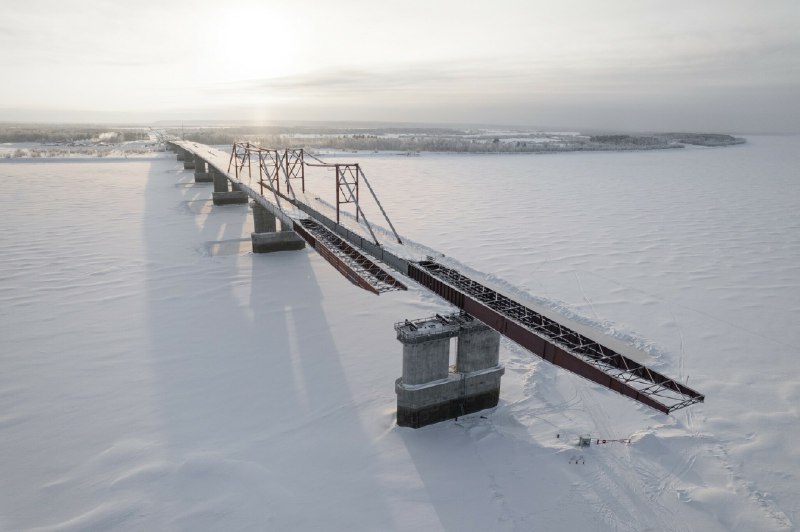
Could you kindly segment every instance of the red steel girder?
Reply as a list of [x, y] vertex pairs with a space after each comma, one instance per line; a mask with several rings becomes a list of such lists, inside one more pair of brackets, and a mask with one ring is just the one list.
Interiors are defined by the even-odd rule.
[[686, 406], [704, 401], [704, 396], [696, 391], [610, 349], [463, 275], [432, 260], [408, 264], [409, 276], [456, 306], [479, 319], [502, 334], [545, 360], [604, 386], [664, 413], [668, 413]]

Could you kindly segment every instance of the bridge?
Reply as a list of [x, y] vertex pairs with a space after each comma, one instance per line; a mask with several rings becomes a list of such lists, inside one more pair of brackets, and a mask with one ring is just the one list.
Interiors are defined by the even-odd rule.
[[[251, 237], [254, 253], [299, 249], [309, 245], [353, 284], [375, 294], [407, 289], [408, 282], [415, 282], [455, 306], [454, 314], [396, 323], [397, 338], [403, 345], [403, 375], [395, 383], [398, 400], [398, 425], [418, 427], [497, 405], [503, 369], [498, 360], [499, 339], [502, 335], [549, 362], [665, 414], [704, 401], [704, 395], [552, 319], [449, 266], [405, 246], [358, 163], [328, 163], [300, 149], [272, 149], [244, 143], [234, 143], [229, 153], [206, 145], [173, 139], [165, 142], [187, 169], [194, 169], [196, 181], [214, 183], [213, 204], [250, 203], [253, 209], [255, 230]], [[335, 201], [321, 207], [305, 194], [305, 172], [313, 167], [333, 170]], [[365, 216], [363, 195], [376, 204], [388, 228], [372, 225]], [[450, 338], [458, 337], [455, 372], [448, 367]], [[353, 209], [356, 224], [342, 222], [342, 209]], [[368, 195], [361, 194], [365, 185]]]

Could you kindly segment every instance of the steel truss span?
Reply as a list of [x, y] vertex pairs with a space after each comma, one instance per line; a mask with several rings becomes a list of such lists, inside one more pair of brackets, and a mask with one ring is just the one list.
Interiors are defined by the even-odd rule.
[[432, 260], [409, 263], [409, 277], [436, 293], [528, 350], [550, 362], [667, 414], [687, 406], [705, 401], [702, 394], [620, 354], [463, 275]]
[[299, 234], [342, 274], [355, 285], [377, 294], [390, 291], [401, 290], [406, 290], [405, 286], [341, 238], [327, 229], [322, 225], [311, 219], [302, 219], [295, 222], [294, 230]]

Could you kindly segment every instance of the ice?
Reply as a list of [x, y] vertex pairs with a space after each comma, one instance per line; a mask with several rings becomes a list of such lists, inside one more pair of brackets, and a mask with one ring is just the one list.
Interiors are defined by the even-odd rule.
[[[795, 347], [800, 341], [800, 220], [796, 214], [800, 137], [748, 137], [748, 144], [724, 149], [695, 148], [662, 152], [492, 156], [428, 154], [413, 158], [371, 155], [364, 168], [400, 235], [441, 253], [467, 271], [644, 356], [649, 364], [706, 394], [706, 403], [664, 416], [552, 366], [504, 340], [500, 355], [506, 370], [498, 408], [414, 431], [394, 425], [394, 380], [401, 374], [401, 349], [392, 326], [395, 322], [451, 311], [444, 302], [410, 282], [410, 291], [375, 296], [351, 285], [312, 250], [254, 256], [237, 243], [248, 240], [253, 222], [247, 206], [211, 207], [211, 185], [198, 185], [173, 157], [39, 163], [0, 161], [0, 355], [4, 367], [0, 377], [0, 530], [100, 530], [317, 530], [791, 530], [798, 526], [800, 380]], [[576, 449], [577, 436], [586, 433], [603, 439], [632, 438], [631, 442]], [[310, 193], [332, 199], [331, 175], [309, 175]], [[378, 210], [366, 210], [369, 220], [380, 221]]]

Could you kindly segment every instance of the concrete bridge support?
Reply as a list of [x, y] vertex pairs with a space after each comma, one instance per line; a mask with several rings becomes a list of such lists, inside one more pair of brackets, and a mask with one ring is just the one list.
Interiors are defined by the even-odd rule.
[[195, 159], [194, 155], [190, 152], [188, 151], [184, 151], [184, 169], [194, 169], [195, 167]]
[[276, 217], [261, 205], [255, 202], [251, 202], [251, 206], [253, 210], [254, 228], [254, 233], [273, 233], [277, 231], [277, 222]]
[[176, 157], [177, 161], [184, 161], [185, 159], [185, 150], [180, 147], [176, 146], [175, 148], [176, 152]]
[[[398, 339], [403, 345], [403, 376], [396, 381], [397, 407], [397, 422], [399, 426], [417, 428], [496, 406], [499, 399], [500, 381], [505, 369], [499, 365], [499, 333], [470, 316], [457, 314], [446, 317], [437, 316], [429, 319], [398, 323], [395, 327]], [[457, 337], [456, 364], [452, 373], [448, 366], [451, 337]]]
[[499, 352], [500, 334], [482, 322], [475, 319], [469, 322], [463, 323], [457, 339], [456, 371], [462, 373], [470, 373], [496, 367], [499, 363]]
[[283, 232], [294, 232], [294, 230], [292, 226], [282, 221], [280, 221], [280, 231]]
[[212, 195], [214, 205], [245, 204], [248, 202], [248, 196], [246, 192], [240, 191], [229, 191], [228, 186], [228, 180], [227, 176], [215, 168], [211, 167], [212, 178], [214, 185], [214, 191]]
[[251, 238], [253, 253], [268, 253], [280, 251], [299, 250], [305, 248], [305, 240], [295, 233], [291, 228], [285, 230], [282, 223], [282, 232], [276, 232], [277, 221], [275, 216], [258, 203], [252, 202], [255, 232], [251, 233]]
[[212, 176], [212, 180], [214, 184], [214, 192], [229, 192], [228, 184], [228, 180], [226, 176], [221, 172], [212, 166], [210, 168], [210, 172]]
[[206, 170], [207, 166], [206, 161], [196, 156], [195, 157], [195, 170], [194, 174], [196, 183], [205, 183], [212, 182], [213, 178], [210, 171], [211, 166], [208, 164], [208, 171]]

